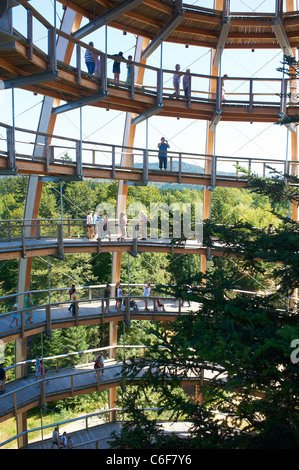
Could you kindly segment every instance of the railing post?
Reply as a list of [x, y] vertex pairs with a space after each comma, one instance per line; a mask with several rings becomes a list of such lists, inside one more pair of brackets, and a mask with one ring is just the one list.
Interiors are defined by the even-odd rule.
[[33, 40], [32, 15], [32, 11], [29, 9], [27, 9], [27, 45], [26, 52], [27, 58], [31, 60], [33, 56]]
[[40, 221], [39, 219], [35, 221], [35, 235], [36, 239], [40, 239]]
[[58, 247], [58, 254], [62, 259], [64, 256], [64, 252], [63, 235], [63, 224], [59, 224], [57, 225], [57, 229]]
[[46, 325], [47, 331], [51, 331], [51, 308], [49, 303], [46, 307]]
[[281, 118], [284, 114], [285, 116], [286, 109], [286, 105], [285, 92], [286, 94], [285, 85], [285, 80], [284, 75], [281, 81], [281, 97], [280, 110], [280, 114]]
[[15, 137], [14, 128], [12, 127], [8, 127], [6, 131], [7, 137], [7, 147], [8, 165], [8, 169], [12, 170], [16, 170], [16, 165], [15, 146]]
[[130, 322], [130, 298], [131, 297], [127, 296], [126, 301], [126, 322]]
[[81, 177], [82, 175], [82, 145], [81, 141], [76, 141], [76, 172], [77, 176]]
[[160, 68], [161, 69], [157, 70], [157, 103], [158, 105], [162, 105], [163, 103], [163, 70]]
[[71, 397], [75, 396], [74, 395], [74, 377], [75, 376], [71, 375]]
[[221, 76], [218, 76], [217, 83], [216, 101], [216, 111], [217, 113], [221, 113], [222, 109], [222, 80]]
[[21, 313], [21, 336], [23, 339], [25, 335], [24, 334], [25, 327], [24, 326], [24, 316], [25, 312], [23, 310]]
[[105, 54], [104, 53], [100, 53], [101, 74], [100, 79], [100, 91], [107, 91], [107, 88], [106, 83], [107, 85], [106, 77], [107, 73], [106, 66]]
[[76, 325], [77, 327], [79, 324], [79, 306], [77, 300], [74, 304], [75, 311]]
[[112, 146], [112, 177], [114, 180], [115, 176], [115, 146]]
[[40, 383], [40, 402], [41, 406], [45, 405], [46, 402], [45, 397], [45, 382], [43, 378]]
[[26, 245], [25, 228], [24, 224], [23, 222], [21, 227], [22, 235], [21, 233], [22, 243], [22, 249], [21, 247], [22, 253], [22, 258], [25, 259], [26, 259]]
[[52, 71], [55, 70], [55, 56], [54, 52], [55, 46], [55, 37], [54, 28], [52, 27], [51, 26], [48, 30], [48, 70]]
[[130, 92], [130, 96], [131, 100], [134, 100], [134, 91], [135, 75], [135, 67], [132, 63], [131, 65], [131, 81], [130, 88], [131, 86]]
[[80, 85], [81, 83], [81, 48], [80, 44], [77, 43], [76, 46], [76, 60], [77, 74], [76, 79], [78, 84]]
[[101, 369], [96, 369], [97, 377], [97, 390], [99, 393], [100, 389], [100, 377]]
[[253, 103], [253, 80], [254, 79], [250, 78], [249, 85], [249, 113], [253, 112], [252, 111]]
[[47, 135], [45, 138], [45, 169], [46, 173], [49, 173], [50, 165], [50, 161], [51, 157], [50, 152], [49, 139]]
[[104, 323], [105, 313], [104, 300], [103, 298], [101, 302], [102, 316], [102, 323]]
[[178, 178], [179, 184], [181, 183], [181, 179], [182, 167], [182, 155], [183, 154], [179, 153], [179, 169]]
[[7, 221], [7, 237], [10, 242], [11, 239], [11, 222], [9, 221]]
[[144, 150], [143, 151], [143, 180], [146, 184], [148, 180], [148, 149]]

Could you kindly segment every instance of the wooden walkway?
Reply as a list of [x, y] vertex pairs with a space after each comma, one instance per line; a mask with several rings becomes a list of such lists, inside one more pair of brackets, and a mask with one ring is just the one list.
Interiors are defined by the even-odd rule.
[[[42, 331], [46, 331], [50, 329], [54, 329], [112, 322], [110, 321], [138, 320], [161, 321], [172, 321], [179, 315], [198, 310], [199, 306], [198, 302], [191, 302], [190, 307], [178, 300], [177, 301], [164, 299], [160, 297], [165, 307], [165, 312], [154, 308], [154, 298], [149, 298], [148, 306], [149, 310], [145, 310], [143, 299], [134, 299], [133, 295], [131, 299], [135, 300], [139, 310], [130, 309], [129, 313], [125, 311], [124, 306], [120, 312], [116, 308], [114, 299], [110, 299], [110, 312], [103, 315], [102, 310], [103, 305], [101, 300], [90, 300], [84, 299], [78, 301], [78, 318], [68, 310], [71, 302], [54, 303], [49, 310], [47, 304], [33, 310], [32, 324], [22, 325], [22, 311], [18, 315], [18, 327], [15, 323], [10, 327], [12, 319], [12, 312], [5, 313], [0, 315], [0, 337], [4, 342], [15, 340], [22, 337], [27, 337]], [[23, 313], [25, 321], [27, 315]]]
[[[116, 421], [118, 422], [105, 423], [82, 430], [80, 430], [73, 432], [67, 432], [67, 437], [71, 437], [73, 448], [86, 449], [109, 449], [110, 447], [108, 441], [111, 440], [110, 436], [112, 432], [120, 433], [122, 425], [122, 422]], [[187, 422], [182, 422], [162, 421], [164, 422], [159, 422], [165, 433], [174, 433], [182, 437], [186, 436], [188, 434], [191, 423]], [[42, 441], [37, 441], [28, 445], [27, 449], [38, 450], [45, 449], [43, 450], [51, 449], [52, 443], [51, 439], [47, 438]], [[64, 428], [60, 428], [60, 434], [64, 433]]]
[[[93, 367], [93, 363], [90, 363], [56, 371], [47, 371], [45, 380], [35, 381], [35, 376], [30, 376], [12, 381], [6, 384], [6, 392], [0, 396], [0, 422], [15, 416], [19, 413], [48, 402], [94, 392], [120, 386], [122, 385], [122, 370], [123, 362], [117, 362], [114, 360], [107, 360], [105, 363], [104, 373], [100, 372], [96, 373]], [[211, 380], [217, 373], [209, 370], [204, 370], [204, 377], [202, 377], [199, 369], [198, 374], [188, 373], [186, 377], [182, 377], [181, 385], [199, 384]], [[143, 372], [141, 372], [129, 382], [132, 384], [138, 384], [138, 381], [142, 378]]]
[[[30, 238], [26, 238], [25, 242], [20, 239], [11, 239], [11, 241], [0, 241], [0, 260], [17, 259], [25, 257], [29, 258], [37, 256], [46, 256], [50, 255], [58, 256], [62, 254], [85, 253], [130, 252], [134, 251], [133, 239], [128, 238], [121, 242], [112, 240], [110, 243], [108, 240], [102, 240], [100, 244], [96, 241], [89, 240], [84, 238], [63, 238], [63, 244], [56, 238], [46, 238], [40, 239]], [[150, 252], [176, 254], [202, 254], [207, 255], [208, 249], [202, 243], [197, 240], [187, 240], [181, 243], [172, 243], [172, 239], [148, 239], [145, 241], [138, 240], [137, 245], [137, 253]], [[211, 255], [220, 256], [225, 256], [225, 247], [220, 244], [216, 244], [210, 249]], [[242, 256], [231, 250], [230, 256], [235, 257]]]

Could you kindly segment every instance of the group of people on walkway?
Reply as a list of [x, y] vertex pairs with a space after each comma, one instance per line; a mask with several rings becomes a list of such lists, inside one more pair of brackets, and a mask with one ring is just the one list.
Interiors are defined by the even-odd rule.
[[[34, 305], [32, 299], [31, 292], [27, 292], [25, 297], [24, 300], [24, 307], [29, 310], [25, 310], [26, 317], [25, 324], [31, 324], [33, 323], [32, 319], [33, 315], [33, 309], [39, 306], [38, 303]], [[10, 327], [12, 327], [14, 323], [15, 322], [16, 322], [16, 326], [18, 326], [18, 311], [19, 307], [17, 302], [16, 302], [13, 307], [12, 320], [10, 324]]]
[[[85, 52], [85, 61], [88, 73], [100, 77], [101, 75], [101, 63], [100, 56], [91, 49], [87, 48]], [[122, 50], [118, 53], [113, 55], [114, 58], [112, 70], [113, 74], [113, 79], [116, 86], [119, 86], [121, 69], [121, 62], [124, 58]], [[132, 55], [128, 55], [128, 61], [126, 65], [127, 71], [127, 75], [126, 79], [125, 84], [129, 86], [131, 85], [132, 69], [133, 63], [132, 59]], [[89, 41], [89, 46], [94, 49], [94, 43]]]
[[[191, 97], [191, 71], [188, 67], [185, 72], [181, 72], [180, 64], [176, 64], [172, 80], [173, 84], [174, 92], [172, 96], [177, 99], [180, 99], [181, 95], [180, 96], [181, 76], [182, 78], [182, 84], [184, 96], [187, 100]], [[99, 77], [101, 76], [101, 63], [99, 55], [94, 52], [91, 48], [94, 48], [94, 42], [89, 42], [90, 49], [87, 47], [85, 54], [85, 61], [88, 72], [89, 73]], [[114, 59], [112, 68], [113, 76], [113, 80], [116, 86], [119, 86], [120, 81], [121, 65], [122, 59], [125, 59], [122, 50], [116, 54], [113, 55]], [[126, 85], [130, 86], [132, 82], [132, 70], [133, 64], [132, 55], [129, 55], [126, 63], [127, 75], [125, 82]], [[227, 73], [222, 77], [221, 84], [221, 97], [224, 102], [226, 98], [226, 94], [224, 84], [224, 80], [228, 78]]]
[[67, 436], [66, 432], [62, 432], [64, 433], [60, 435], [58, 426], [56, 426], [53, 431], [52, 436], [52, 444], [51, 449], [53, 449], [55, 445], [58, 449], [69, 449], [73, 447], [72, 443], [71, 438], [70, 436]]
[[[91, 240], [105, 239], [108, 236], [109, 241], [111, 241], [112, 231], [111, 232], [110, 216], [107, 212], [104, 217], [103, 211], [94, 211], [90, 210], [87, 214], [86, 223], [88, 231], [88, 239]], [[127, 236], [127, 231], [128, 219], [126, 215], [126, 212], [122, 211], [119, 216], [118, 223], [119, 232], [121, 232], [117, 234], [117, 241], [123, 241]], [[139, 222], [139, 226], [140, 230], [141, 240], [146, 240], [147, 236], [147, 229], [148, 217], [143, 209], [140, 213]]]
[[109, 221], [110, 217], [109, 212], [103, 217], [103, 211], [94, 211], [88, 211], [86, 222], [88, 230], [88, 238], [91, 240], [104, 239], [107, 235], [111, 242], [111, 230]]

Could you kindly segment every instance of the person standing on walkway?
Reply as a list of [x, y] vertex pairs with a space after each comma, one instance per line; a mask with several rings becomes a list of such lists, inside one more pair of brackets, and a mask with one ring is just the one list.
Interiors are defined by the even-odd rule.
[[75, 288], [71, 296], [71, 302], [72, 300], [71, 308], [70, 310], [73, 316], [77, 315], [76, 314], [76, 302], [78, 299], [76, 291], [76, 290]]
[[117, 86], [119, 85], [120, 71], [120, 60], [123, 56], [123, 54], [122, 52], [118, 52], [120, 53], [114, 55], [115, 59], [113, 65], [114, 82]]
[[53, 431], [52, 436], [52, 444], [51, 448], [52, 450], [55, 444], [59, 449], [60, 447], [59, 438], [59, 434], [58, 427], [56, 426]]
[[132, 55], [129, 55], [128, 58], [127, 68], [127, 72], [126, 85], [130, 86], [131, 85], [132, 77], [132, 66], [133, 68], [132, 61]]
[[[88, 73], [93, 74], [95, 70], [95, 58], [94, 54], [90, 49], [86, 49], [85, 54], [85, 61], [88, 72]], [[94, 43], [93, 42], [89, 42], [89, 46], [94, 47]]]
[[148, 218], [144, 211], [143, 210], [140, 212], [139, 225], [141, 237], [141, 240], [146, 240], [147, 236], [147, 228]]
[[159, 151], [158, 155], [159, 161], [159, 169], [162, 170], [163, 166], [166, 171], [167, 167], [167, 149], [170, 148], [168, 141], [167, 142], [163, 136], [161, 139], [161, 141], [158, 145]]
[[145, 309], [146, 311], [150, 310], [148, 308], [148, 298], [152, 293], [151, 288], [151, 284], [149, 281], [144, 288], [143, 297], [145, 297]]
[[115, 287], [116, 301], [116, 308], [119, 312], [121, 309], [122, 297], [123, 295], [120, 282], [117, 282]]
[[180, 93], [180, 72], [179, 74], [180, 69], [180, 65], [178, 64], [176, 64], [174, 76], [173, 74], [173, 86], [175, 90], [174, 95], [176, 99], [179, 99]]
[[[76, 290], [75, 288], [75, 284], [72, 284], [72, 285], [68, 292], [69, 294], [69, 298], [71, 302], [72, 296], [72, 295], [75, 291]], [[68, 311], [71, 311], [72, 309], [72, 304], [71, 304], [68, 309]]]
[[108, 214], [107, 213], [104, 219], [103, 225], [104, 239], [108, 234], [109, 242], [111, 242], [111, 229], [109, 223], [109, 219], [110, 215]]
[[107, 283], [104, 289], [104, 297], [105, 301], [104, 314], [110, 312], [109, 308], [110, 304], [110, 299], [109, 301], [111, 294], [111, 287], [109, 283]]
[[16, 322], [16, 326], [18, 326], [18, 303], [15, 303], [13, 307], [12, 320], [10, 324], [10, 326], [11, 328], [14, 322], [15, 320]]
[[68, 445], [67, 441], [66, 432], [64, 432], [60, 437], [60, 448], [67, 448], [67, 443]]
[[119, 226], [121, 234], [121, 235], [122, 236], [118, 237], [118, 241], [121, 241], [125, 239], [126, 238], [126, 234], [127, 218], [125, 212], [121, 212], [119, 220]]
[[26, 310], [26, 314], [27, 318], [25, 322], [27, 325], [28, 323], [32, 324], [33, 322], [31, 321], [33, 316], [33, 312], [32, 308], [34, 307], [38, 307], [38, 303], [37, 305], [34, 305], [32, 302], [31, 294], [32, 293], [28, 292], [24, 300], [25, 304], [25, 308], [31, 309], [27, 311]]
[[103, 211], [99, 211], [96, 221], [96, 232], [95, 239], [102, 239], [103, 237], [103, 226], [104, 222], [103, 215]]
[[87, 215], [86, 224], [87, 224], [88, 232], [88, 239], [92, 239], [94, 234], [94, 230], [93, 217], [92, 218], [93, 211], [89, 211]]
[[4, 394], [6, 390], [5, 387], [6, 374], [5, 370], [2, 365], [1, 363], [0, 365], [0, 380], [1, 394]]

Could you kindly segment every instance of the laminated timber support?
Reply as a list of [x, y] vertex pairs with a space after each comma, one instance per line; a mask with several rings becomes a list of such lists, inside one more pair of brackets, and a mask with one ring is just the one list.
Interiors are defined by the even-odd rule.
[[144, 0], [127, 0], [113, 8], [109, 9], [107, 13], [91, 21], [86, 25], [74, 32], [73, 35], [75, 38], [80, 39], [112, 21], [118, 18], [122, 15], [133, 9], [141, 4]]
[[[214, 166], [213, 156], [215, 148], [215, 127], [218, 122], [218, 115], [220, 121], [221, 114], [217, 113], [218, 109], [217, 108], [214, 115], [215, 119], [213, 118], [211, 122], [207, 122], [206, 141], [206, 149], [205, 154], [211, 156], [211, 158], [206, 160], [205, 167], [205, 173], [212, 174], [212, 169]], [[203, 191], [203, 220], [209, 219], [211, 211], [211, 192], [214, 188], [213, 187], [213, 177], [212, 179], [210, 187], [204, 186]], [[220, 76], [216, 86], [215, 80], [210, 80], [210, 91], [211, 95], [218, 96], [217, 101], [219, 98], [220, 92], [219, 88], [220, 84]], [[211, 58], [211, 75], [219, 75], [219, 69], [218, 65], [214, 65], [214, 61], [216, 50], [213, 50]], [[201, 261], [200, 265], [201, 273], [205, 274], [207, 270], [208, 255], [201, 255]], [[222, 0], [214, 0], [214, 8], [219, 10], [227, 4], [222, 2]], [[219, 107], [219, 100], [218, 102]]]
[[[41, 195], [43, 184], [39, 179], [38, 175], [30, 175], [28, 181], [26, 198], [24, 212], [24, 219], [37, 218], [39, 210]], [[38, 131], [52, 133], [55, 123], [56, 117], [51, 113], [53, 105], [56, 100], [49, 97], [45, 97], [43, 103], [38, 126]], [[32, 264], [32, 259], [20, 259], [19, 264], [18, 271], [17, 292], [27, 292], [30, 288]], [[73, 28], [78, 28], [82, 19], [81, 15], [67, 8], [63, 16], [60, 29], [70, 35]], [[59, 37], [57, 42], [56, 49], [57, 58], [69, 63], [71, 59], [73, 49], [73, 45], [63, 38]], [[15, 355], [16, 363], [21, 362], [26, 358], [27, 352], [26, 343], [16, 341], [15, 348]], [[27, 416], [26, 412], [17, 414], [17, 432], [19, 434], [26, 430]], [[44, 137], [38, 137], [35, 142], [34, 155], [41, 155], [44, 150], [43, 144], [45, 143]], [[18, 441], [18, 448], [22, 447], [26, 444], [24, 436], [21, 436]], [[23, 377], [24, 371], [20, 368], [16, 368], [16, 378]], [[24, 307], [24, 296], [22, 296], [19, 303], [19, 307]]]

